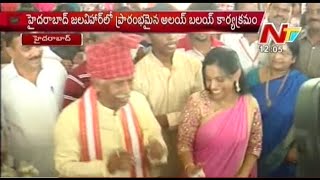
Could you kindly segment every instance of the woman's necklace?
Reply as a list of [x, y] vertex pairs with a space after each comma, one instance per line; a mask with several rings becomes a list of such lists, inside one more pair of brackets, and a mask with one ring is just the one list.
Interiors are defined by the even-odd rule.
[[[268, 79], [266, 83], [265, 89], [265, 93], [267, 94], [265, 94], [267, 105], [270, 108], [272, 106], [272, 102], [269, 94], [269, 83], [271, 75], [271, 71], [269, 71], [268, 75]], [[278, 96], [283, 89], [284, 86], [287, 80], [290, 70], [286, 73], [286, 74], [284, 78], [282, 80], [277, 92], [276, 96]]]

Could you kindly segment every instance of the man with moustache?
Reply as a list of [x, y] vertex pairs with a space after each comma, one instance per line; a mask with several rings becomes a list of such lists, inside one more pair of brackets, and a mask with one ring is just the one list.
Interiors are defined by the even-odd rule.
[[293, 7], [293, 4], [291, 3], [270, 3], [268, 7], [267, 8], [267, 13], [266, 11], [267, 17], [267, 22], [272, 23], [274, 24], [277, 29], [279, 29], [282, 23], [289, 23], [291, 19]]
[[8, 154], [15, 158], [16, 162], [20, 162], [25, 161], [39, 170], [41, 177], [50, 177], [55, 175], [54, 171], [53, 152], [53, 129], [62, 103], [64, 83], [67, 74], [60, 62], [42, 57], [42, 48], [38, 46], [22, 46], [20, 33], [16, 32], [7, 32], [3, 37], [6, 43], [6, 50], [12, 59], [12, 62], [3, 68], [1, 72], [1, 109], [3, 118], [1, 119], [3, 131], [6, 134], [8, 146]]
[[307, 3], [306, 6], [306, 10], [305, 14], [306, 20], [306, 29], [301, 33], [299, 42], [300, 44], [300, 52], [301, 52], [296, 62], [295, 67], [302, 72], [311, 78], [316, 78], [320, 77], [320, 59], [319, 61], [320, 53], [320, 3]]
[[[177, 127], [179, 123], [179, 118], [182, 110], [189, 96], [193, 93], [203, 89], [203, 84], [201, 68], [201, 62], [198, 60], [187, 55], [184, 50], [177, 50], [177, 34], [162, 33], [164, 34], [148, 34], [152, 45], [151, 51], [148, 52], [136, 65], [136, 72], [134, 82], [134, 89], [145, 95], [148, 100], [155, 115], [163, 130], [163, 135], [169, 150], [168, 164], [161, 169], [161, 176], [166, 177], [176, 177], [181, 176], [183, 168], [177, 154], [176, 144], [177, 140]], [[174, 8], [170, 8], [170, 5], [162, 4], [150, 9], [156, 11], [174, 10]]]
[[149, 177], [158, 176], [156, 171], [159, 164], [166, 163], [168, 152], [164, 141], [161, 134], [161, 128], [155, 118], [145, 97], [141, 94], [132, 90], [132, 83], [134, 75], [134, 66], [130, 50], [137, 47], [140, 40], [140, 36], [134, 35], [116, 34], [103, 42], [86, 47], [87, 65], [87, 71], [90, 76], [91, 86], [87, 89], [82, 97], [69, 105], [61, 113], [56, 125], [55, 134], [55, 153], [54, 157], [56, 169], [62, 177]]

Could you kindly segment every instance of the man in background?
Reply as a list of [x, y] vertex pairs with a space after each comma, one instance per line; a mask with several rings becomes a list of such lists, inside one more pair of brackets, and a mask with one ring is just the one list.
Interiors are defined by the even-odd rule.
[[72, 102], [76, 100], [82, 96], [84, 92], [90, 84], [90, 76], [87, 72], [86, 66], [87, 66], [85, 54], [83, 51], [85, 50], [86, 46], [97, 43], [105, 41], [110, 35], [110, 33], [93, 33], [89, 34], [86, 34], [86, 38], [84, 44], [80, 49], [82, 50], [82, 54], [77, 54], [78, 56], [83, 55], [80, 57], [76, 57], [78, 58], [82, 58], [81, 63], [76, 67], [70, 71], [67, 77], [67, 78], [64, 91], [64, 95], [63, 108], [64, 108]]
[[50, 177], [55, 176], [53, 160], [53, 129], [62, 104], [63, 93], [64, 85], [67, 73], [62, 65], [58, 61], [50, 59], [43, 58], [42, 48], [38, 46], [23, 46], [21, 42], [21, 34], [17, 32], [7, 32], [3, 37], [6, 43], [6, 50], [12, 59], [12, 63], [4, 67], [1, 71], [1, 101], [3, 129], [7, 137], [8, 149], [8, 153], [17, 161], [16, 167], [18, 167], [20, 162], [24, 161], [38, 169], [41, 177]]
[[[137, 91], [145, 95], [151, 106], [151, 108], [163, 130], [163, 135], [169, 150], [168, 164], [162, 167], [161, 177], [178, 177], [182, 175], [183, 168], [177, 154], [176, 144], [177, 136], [177, 127], [179, 123], [180, 114], [188, 98], [191, 94], [200, 90], [203, 88], [203, 84], [201, 68], [201, 61], [187, 55], [185, 51], [177, 48], [177, 35], [172, 33], [161, 33], [163, 34], [150, 33], [148, 35], [150, 39], [152, 48], [136, 65], [136, 71], [133, 88]], [[153, 11], [159, 11], [174, 10], [176, 9], [169, 4], [159, 4], [151, 9]]]
[[296, 62], [295, 67], [299, 70], [304, 73], [311, 78], [316, 78], [320, 77], [320, 59], [319, 61], [320, 53], [320, 3], [308, 3], [307, 2], [305, 15], [306, 19], [306, 28], [301, 34], [299, 42], [300, 44], [300, 53], [299, 57]]
[[293, 7], [292, 3], [270, 3], [266, 10], [267, 18], [267, 22], [272, 23], [274, 24], [277, 29], [279, 29], [282, 23], [289, 23], [291, 19], [293, 8]]
[[[192, 56], [202, 62], [203, 61], [206, 54], [213, 48], [223, 46], [223, 43], [218, 40], [219, 39], [214, 38], [212, 34], [209, 32], [204, 32], [202, 33], [190, 33], [178, 41], [177, 49], [178, 48], [184, 48], [190, 56]], [[188, 7], [187, 11], [213, 11], [218, 9], [215, 5], [214, 3], [193, 3]]]
[[62, 64], [65, 68], [68, 73], [70, 73], [72, 70], [74, 66], [74, 61], [73, 63], [74, 57], [78, 54], [76, 53], [80, 52], [80, 47], [76, 46], [54, 46], [49, 49], [54, 53], [61, 58], [61, 62]]
[[[265, 62], [267, 57], [265, 53], [261, 53], [260, 50], [258, 41], [259, 39], [259, 34], [255, 33], [223, 33], [221, 36], [221, 41], [228, 47], [236, 51], [239, 57], [241, 65], [243, 69], [246, 73], [252, 69], [253, 68], [257, 67], [263, 63], [261, 62]], [[258, 3], [235, 3], [235, 10], [242, 11], [257, 11], [259, 10]]]

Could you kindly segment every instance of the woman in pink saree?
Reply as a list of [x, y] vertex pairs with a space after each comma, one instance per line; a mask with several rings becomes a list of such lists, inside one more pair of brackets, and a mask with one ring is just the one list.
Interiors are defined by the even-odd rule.
[[261, 143], [262, 135], [261, 118], [259, 110], [259, 106], [255, 98], [249, 94], [245, 85], [244, 73], [239, 62], [239, 58], [235, 51], [227, 48], [220, 47], [211, 50], [207, 55], [203, 63], [203, 76], [206, 89], [191, 95], [183, 113], [181, 123], [178, 129], [178, 154], [185, 168], [186, 175], [190, 177], [256, 177], [256, 163], [261, 151]]

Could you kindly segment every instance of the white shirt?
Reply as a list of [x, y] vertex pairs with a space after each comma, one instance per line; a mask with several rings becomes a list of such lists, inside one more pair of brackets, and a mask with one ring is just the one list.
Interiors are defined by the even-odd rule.
[[37, 78], [37, 86], [19, 75], [13, 63], [6, 65], [1, 71], [1, 104], [2, 102], [1, 111], [3, 112], [1, 122], [4, 122], [3, 127], [6, 132], [8, 139], [8, 146], [9, 152], [18, 162], [23, 160], [33, 164], [40, 172], [40, 176], [49, 176], [53, 175], [54, 168], [53, 153], [54, 148], [53, 143], [53, 129], [62, 103], [64, 86], [67, 75], [66, 71], [59, 61], [51, 60], [42, 58], [42, 69]]
[[260, 53], [259, 44], [258, 45], [258, 40], [250, 44], [248, 40], [241, 34], [240, 33], [234, 34], [229, 33], [225, 33], [221, 35], [221, 41], [228, 47], [236, 51], [239, 57], [241, 65], [245, 72], [247, 72], [252, 68], [259, 66], [264, 63], [265, 59], [266, 59], [267, 55], [266, 53]]

